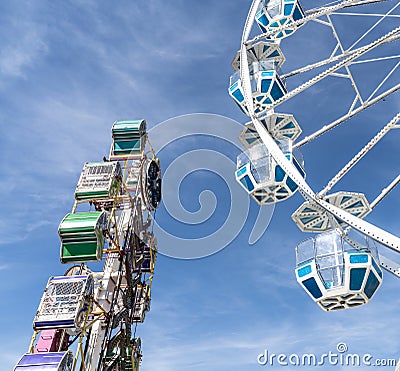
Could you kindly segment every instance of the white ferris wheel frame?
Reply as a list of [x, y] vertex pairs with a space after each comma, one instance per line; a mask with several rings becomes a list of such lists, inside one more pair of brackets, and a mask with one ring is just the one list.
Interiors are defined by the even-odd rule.
[[[291, 161], [287, 159], [260, 120], [266, 113], [256, 114], [253, 103], [247, 52], [248, 45], [271, 35], [270, 31], [249, 39], [256, 14], [263, 0], [253, 0], [248, 13], [242, 35], [240, 50], [240, 78], [242, 82], [243, 94], [248, 113], [261, 139], [274, 159], [298, 186], [300, 192], [306, 201], [313, 201], [330, 215], [334, 216], [341, 220], [347, 225], [388, 248], [400, 254], [400, 238], [325, 201], [322, 196], [357, 163], [373, 145], [377, 143], [391, 128], [399, 128], [400, 113], [398, 113], [370, 143], [365, 147], [331, 180], [326, 188], [319, 193], [315, 193], [307, 183]], [[361, 97], [348, 66], [354, 63], [368, 62], [368, 60], [355, 62], [355, 60], [377, 46], [396, 40], [400, 38], [400, 26], [371, 43], [353, 50], [344, 50], [329, 15], [342, 8], [383, 1], [381, 0], [345, 0], [334, 5], [306, 12], [306, 17], [288, 25], [279, 27], [273, 32], [278, 32], [289, 27], [298, 26], [310, 20], [325, 24], [331, 27], [337, 42], [336, 48], [328, 59], [285, 75], [285, 77], [310, 70], [334, 62], [338, 62], [326, 70], [288, 93], [268, 107], [268, 113], [272, 111], [275, 107], [303, 91], [329, 75], [351, 79], [356, 95], [348, 112], [342, 117], [295, 144], [294, 148], [300, 147], [389, 95], [400, 89], [400, 83], [377, 96], [375, 94], [400, 64], [400, 60], [366, 100]], [[388, 271], [400, 278], [400, 265], [387, 258], [380, 253], [381, 266]], [[375, 207], [400, 181], [400, 175], [371, 203], [371, 208]], [[392, 12], [400, 3], [398, 3], [376, 23], [374, 27]], [[372, 29], [370, 29], [353, 44], [349, 49], [353, 48]], [[346, 69], [346, 75], [336, 72], [342, 68]], [[325, 15], [329, 21], [322, 21], [317, 18]], [[341, 54], [335, 55], [340, 50]]]

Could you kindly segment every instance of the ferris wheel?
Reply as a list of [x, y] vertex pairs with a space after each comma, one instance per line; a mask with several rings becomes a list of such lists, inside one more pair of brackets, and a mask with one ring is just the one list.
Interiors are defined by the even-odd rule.
[[[63, 276], [53, 276], [49, 278], [33, 322], [34, 331], [28, 352], [22, 356], [15, 367], [14, 371], [34, 371], [45, 370], [70, 371], [74, 370], [93, 371], [138, 371], [142, 359], [141, 340], [138, 336], [136, 327], [145, 320], [146, 313], [150, 310], [151, 293], [157, 249], [157, 240], [153, 233], [153, 211], [158, 207], [161, 200], [161, 168], [147, 136], [145, 120], [117, 121], [112, 125], [112, 143], [109, 156], [102, 161], [85, 163], [75, 190], [73, 210], [63, 218], [58, 229], [61, 242], [60, 253], [61, 264], [71, 264]], [[96, 271], [91, 268], [91, 263], [104, 261], [103, 271]]]
[[[286, 200], [298, 191], [306, 201], [293, 213], [292, 218], [301, 231], [316, 233], [296, 246], [296, 278], [300, 285], [320, 308], [326, 311], [346, 309], [368, 303], [382, 283], [382, 268], [400, 277], [400, 265], [387, 257], [387, 249], [400, 253], [400, 238], [365, 219], [373, 210], [400, 182], [399, 173], [378, 191], [375, 199], [370, 200], [357, 189], [330, 192], [339, 183], [386, 135], [396, 135], [393, 129], [400, 128], [400, 113], [394, 111], [389, 122], [382, 122], [377, 134], [355, 151], [323, 189], [315, 192], [309, 184], [317, 174], [306, 174], [307, 164], [299, 150], [325, 134], [334, 137], [336, 127], [345, 122], [349, 125], [355, 121], [360, 113], [400, 90], [400, 56], [394, 46], [400, 37], [399, 14], [400, 2], [373, 0], [340, 0], [308, 10], [299, 0], [253, 0], [244, 26], [240, 48], [232, 62], [234, 72], [231, 77], [228, 92], [238, 106], [250, 119], [238, 136], [245, 149], [237, 158], [236, 179], [245, 191], [260, 205], [271, 204]], [[295, 112], [282, 111], [282, 107], [288, 107], [291, 99], [300, 97], [318, 86], [318, 92], [314, 97], [315, 101], [330, 93], [330, 104], [338, 106], [335, 112], [343, 111], [329, 122], [321, 122], [317, 128], [297, 121]], [[312, 61], [307, 59], [313, 40], [324, 34], [324, 48], [319, 48]], [[335, 78], [346, 87], [341, 90], [324, 92], [324, 80], [332, 84]], [[296, 55], [285, 54], [285, 44], [299, 36]], [[372, 65], [371, 73], [360, 78], [359, 69]], [[290, 63], [291, 59], [306, 61], [300, 66]], [[291, 70], [284, 70], [285, 63], [295, 67]], [[387, 69], [377, 68], [384, 62]]]

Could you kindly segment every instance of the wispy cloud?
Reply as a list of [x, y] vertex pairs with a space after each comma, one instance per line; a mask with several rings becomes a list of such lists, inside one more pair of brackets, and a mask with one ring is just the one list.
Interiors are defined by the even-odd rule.
[[28, 71], [31, 71], [37, 66], [43, 62], [49, 50], [48, 43], [46, 39], [46, 26], [41, 22], [37, 22], [37, 16], [43, 9], [40, 4], [23, 1], [17, 5], [12, 6], [6, 2], [2, 3], [1, 18], [1, 26], [0, 30], [2, 41], [0, 49], [0, 74], [4, 78], [28, 78], [30, 74]]
[[19, 37], [16, 45], [8, 45], [2, 48], [0, 54], [0, 71], [3, 75], [23, 77], [25, 76], [24, 72], [25, 68], [33, 67], [31, 66], [37, 62], [39, 58], [46, 54], [48, 49], [46, 43], [38, 32], [29, 27], [19, 26], [27, 31]]

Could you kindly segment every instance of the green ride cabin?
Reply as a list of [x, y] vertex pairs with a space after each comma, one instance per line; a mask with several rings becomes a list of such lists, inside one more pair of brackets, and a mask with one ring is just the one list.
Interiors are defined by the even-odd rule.
[[103, 232], [107, 227], [107, 215], [105, 211], [99, 212], [95, 212], [71, 213], [67, 214], [61, 222], [58, 231], [61, 241], [61, 252], [60, 254], [62, 263], [78, 263], [90, 261], [101, 261], [104, 247], [104, 241]]

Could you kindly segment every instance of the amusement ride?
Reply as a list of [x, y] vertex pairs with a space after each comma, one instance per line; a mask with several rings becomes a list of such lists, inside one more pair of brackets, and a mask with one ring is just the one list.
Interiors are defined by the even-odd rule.
[[[63, 276], [50, 276], [33, 321], [33, 333], [28, 352], [22, 356], [15, 367], [15, 371], [44, 370], [70, 371], [74, 370], [87, 371], [138, 371], [142, 359], [141, 340], [136, 334], [136, 327], [145, 320], [146, 313], [150, 310], [151, 292], [157, 249], [157, 241], [153, 231], [153, 215], [161, 200], [161, 167], [147, 136], [145, 120], [117, 121], [112, 125], [112, 143], [109, 156], [100, 162], [88, 162], [84, 164], [74, 195], [75, 200], [71, 212], [66, 215], [59, 224], [60, 250], [61, 263], [70, 265]], [[94, 262], [103, 262], [103, 271], [93, 271], [89, 265]]]
[[[291, 217], [301, 231], [315, 234], [296, 245], [296, 279], [312, 300], [324, 311], [348, 309], [368, 303], [382, 284], [383, 269], [400, 278], [400, 265], [387, 256], [387, 250], [400, 253], [400, 238], [367, 220], [367, 216], [400, 182], [399, 174], [371, 201], [364, 194], [353, 190], [330, 191], [385, 137], [400, 127], [398, 112], [334, 175], [324, 188], [316, 193], [306, 181], [306, 167], [300, 149], [344, 123], [352, 123], [356, 116], [399, 90], [398, 72], [400, 57], [392, 46], [400, 39], [400, 26], [390, 27], [391, 21], [399, 18], [398, 9], [400, 2], [381, 0], [341, 0], [306, 10], [298, 0], [253, 0], [244, 25], [240, 47], [232, 62], [233, 71], [227, 92], [249, 119], [238, 136], [245, 150], [238, 156], [235, 177], [242, 188], [260, 205], [270, 205], [286, 200], [299, 191], [304, 200]], [[13, 371], [55, 370], [60, 371], [138, 371], [141, 360], [141, 340], [136, 334], [136, 325], [143, 322], [150, 307], [151, 291], [157, 248], [157, 241], [152, 230], [154, 212], [161, 202], [161, 171], [159, 162], [148, 139], [145, 120], [117, 121], [112, 125], [112, 143], [109, 156], [102, 161], [85, 163], [76, 188], [74, 205], [59, 225], [61, 264], [71, 264], [63, 276], [50, 276], [33, 321], [33, 334], [29, 349], [18, 362]], [[277, 112], [279, 106], [328, 78], [341, 79], [353, 91], [349, 103], [341, 116], [309, 133], [291, 112]], [[284, 44], [311, 23], [330, 32], [332, 49], [328, 55], [291, 71], [282, 71], [285, 61]], [[356, 66], [389, 61], [392, 65], [366, 96], [362, 83], [354, 71]], [[350, 45], [338, 29], [344, 18], [349, 22], [349, 33], [353, 20], [363, 18], [374, 19]], [[104, 261], [102, 271], [91, 270], [88, 263]], [[287, 88], [295, 77], [301, 83], [293, 88]], [[303, 129], [308, 134], [302, 137]]]
[[[236, 179], [245, 191], [260, 205], [272, 204], [286, 200], [298, 191], [306, 201], [291, 215], [293, 220], [302, 232], [315, 232], [315, 237], [308, 238], [296, 246], [296, 278], [301, 286], [318, 306], [325, 311], [347, 309], [368, 303], [382, 284], [382, 268], [400, 278], [400, 266], [384, 254], [387, 248], [400, 253], [400, 238], [364, 219], [400, 181], [400, 174], [372, 201], [368, 201], [363, 193], [351, 191], [330, 192], [332, 188], [380, 141], [394, 129], [400, 128], [400, 113], [396, 113], [390, 121], [347, 162], [322, 190], [314, 192], [307, 182], [304, 161], [299, 149], [394, 93], [400, 88], [400, 83], [395, 73], [400, 64], [400, 55], [396, 55], [394, 47], [388, 50], [385, 46], [394, 44], [400, 37], [400, 26], [393, 28], [383, 27], [384, 33], [378, 35], [376, 39], [369, 40], [370, 33], [375, 35], [389, 19], [399, 17], [395, 12], [400, 3], [375, 0], [353, 0], [337, 1], [315, 9], [305, 10], [298, 0], [254, 0], [248, 13], [242, 35], [241, 45], [232, 62], [234, 72], [230, 79], [229, 94], [251, 121], [245, 125], [239, 136], [245, 150], [237, 157]], [[279, 106], [327, 78], [343, 79], [352, 88], [352, 96], [343, 115], [301, 139], [302, 129], [293, 114], [276, 112]], [[327, 57], [283, 74], [281, 67], [286, 59], [282, 50], [284, 43], [301, 29], [305, 29], [310, 21], [330, 30], [333, 40], [331, 53]], [[359, 64], [368, 64], [391, 60], [395, 65], [372, 89], [372, 93], [367, 97], [363, 95], [360, 82], [355, 76], [353, 68]], [[371, 17], [375, 19], [371, 26], [350, 45], [341, 37], [335, 22], [341, 16], [348, 17], [347, 33], [354, 32], [350, 25], [353, 19], [359, 17]], [[290, 90], [286, 87], [291, 77], [305, 75], [302, 83]], [[382, 14], [374, 12], [381, 3], [390, 3], [390, 7]]]

